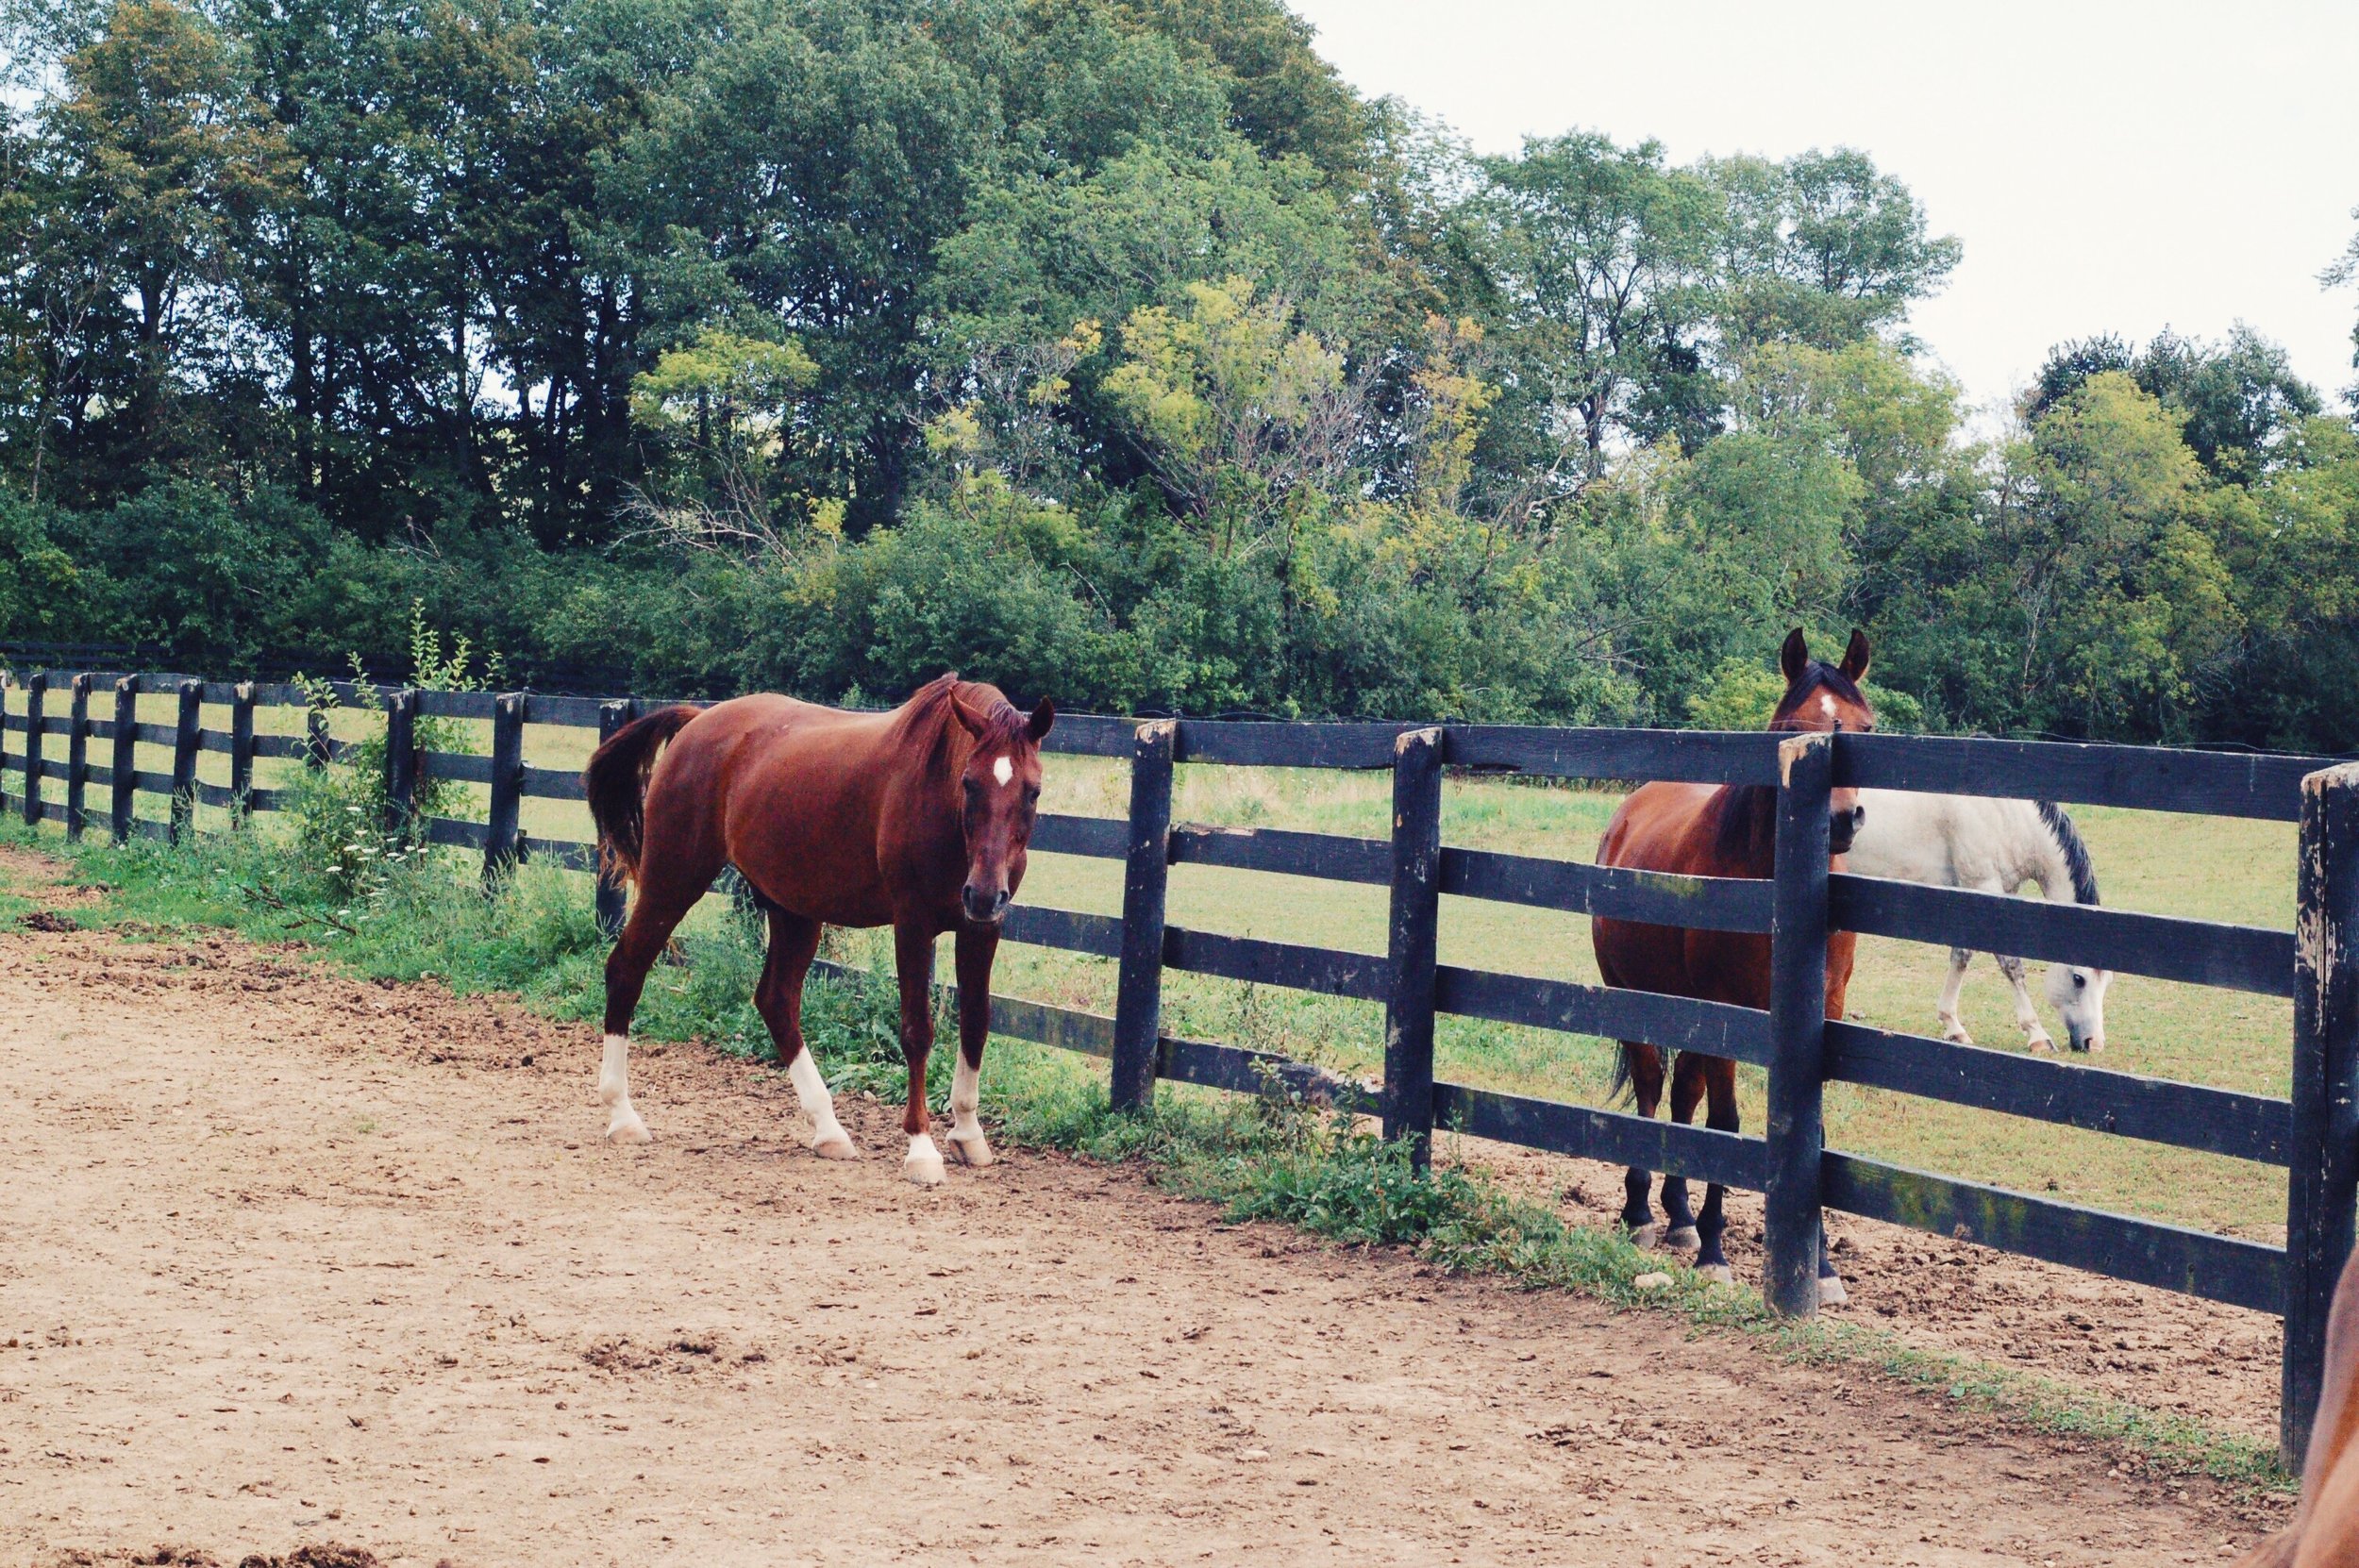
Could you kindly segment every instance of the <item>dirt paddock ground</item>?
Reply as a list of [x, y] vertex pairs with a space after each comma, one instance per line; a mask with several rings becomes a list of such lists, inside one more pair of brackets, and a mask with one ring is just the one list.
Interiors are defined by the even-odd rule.
[[2083, 1564], [2221, 1561], [2272, 1520], [2207, 1485], [2120, 1474], [2103, 1451], [2023, 1434], [1896, 1391], [1864, 1372], [1789, 1365], [1748, 1343], [1575, 1297], [1431, 1276], [1410, 1258], [1341, 1253], [1272, 1227], [1221, 1227], [1207, 1209], [1158, 1193], [1139, 1175], [1024, 1150], [928, 1193], [900, 1180], [895, 1120], [874, 1105], [846, 1105], [865, 1159], [839, 1167], [808, 1155], [783, 1077], [689, 1047], [641, 1049], [633, 1091], [659, 1141], [628, 1151], [598, 1142], [594, 1036], [492, 1002], [352, 982], [233, 940], [140, 946], [71, 931], [0, 936], [0, 1561], [237, 1560], [337, 1542], [384, 1560], [433, 1564], [1020, 1562]]

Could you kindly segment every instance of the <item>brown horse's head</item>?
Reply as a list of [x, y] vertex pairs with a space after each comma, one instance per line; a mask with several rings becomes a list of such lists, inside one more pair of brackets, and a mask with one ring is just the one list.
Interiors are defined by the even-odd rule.
[[1002, 918], [1023, 876], [1041, 788], [1040, 742], [1049, 732], [1055, 717], [1054, 703], [1044, 697], [1028, 717], [1001, 698], [985, 709], [972, 705], [954, 690], [950, 711], [974, 742], [959, 779], [961, 819], [967, 851], [967, 871], [961, 892], [962, 913], [973, 923], [996, 925]]
[[[1855, 628], [1840, 664], [1832, 667], [1811, 657], [1802, 629], [1792, 629], [1782, 649], [1781, 665], [1788, 686], [1768, 726], [1772, 731], [1865, 732], [1874, 728], [1873, 709], [1858, 684], [1870, 666], [1871, 653], [1865, 632]], [[1836, 856], [1848, 852], [1865, 815], [1855, 788], [1836, 788], [1831, 797], [1830, 851]]]

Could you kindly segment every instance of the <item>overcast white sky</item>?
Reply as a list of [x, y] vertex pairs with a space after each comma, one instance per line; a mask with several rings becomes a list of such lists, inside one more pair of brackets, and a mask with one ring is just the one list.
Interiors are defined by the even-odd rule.
[[2029, 381], [2052, 342], [2111, 329], [2142, 341], [2162, 327], [2214, 338], [2239, 318], [2288, 347], [2296, 368], [2331, 397], [2353, 380], [2351, 336], [2359, 291], [2322, 291], [2317, 275], [2351, 241], [2359, 196], [2359, 0], [1981, 0], [1975, 5], [1841, 0], [1689, 0], [1689, 4], [1599, 6], [1518, 0], [1292, 0], [1319, 31], [1318, 48], [1364, 92], [1398, 95], [1448, 122], [1484, 152], [1512, 150], [1524, 135], [1597, 127], [1624, 142], [1657, 137], [1676, 159], [1742, 151], [1780, 157], [1814, 146], [1856, 145], [1904, 180], [1925, 204], [1933, 230], [1961, 238], [1965, 256], [1944, 293], [1916, 309], [1914, 327], [1982, 405]]

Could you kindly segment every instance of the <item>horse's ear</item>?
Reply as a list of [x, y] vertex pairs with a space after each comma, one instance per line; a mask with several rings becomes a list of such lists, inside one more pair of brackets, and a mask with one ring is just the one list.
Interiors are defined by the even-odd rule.
[[1789, 685], [1799, 680], [1808, 668], [1810, 657], [1805, 636], [1802, 628], [1797, 627], [1790, 631], [1783, 643], [1781, 654], [1781, 669]]
[[1845, 676], [1855, 682], [1864, 677], [1870, 666], [1872, 655], [1868, 640], [1863, 629], [1854, 627], [1840, 667]]
[[1035, 707], [1029, 717], [1026, 726], [1026, 734], [1036, 744], [1046, 737], [1052, 728], [1056, 714], [1053, 700], [1044, 696]]
[[950, 705], [957, 722], [974, 738], [979, 740], [984, 738], [987, 728], [986, 721], [968, 707], [954, 692], [952, 695]]

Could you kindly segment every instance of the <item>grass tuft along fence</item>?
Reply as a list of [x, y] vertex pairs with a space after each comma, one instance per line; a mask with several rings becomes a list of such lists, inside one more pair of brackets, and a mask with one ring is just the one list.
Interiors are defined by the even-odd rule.
[[[2281, 1450], [2298, 1468], [2317, 1403], [2328, 1309], [2359, 1204], [2359, 766], [2320, 759], [1989, 740], [1376, 724], [1292, 724], [1062, 716], [1046, 749], [1129, 759], [1128, 819], [1044, 815], [1033, 847], [1124, 862], [1123, 917], [1018, 905], [1005, 939], [1101, 956], [1119, 963], [1113, 1016], [995, 997], [998, 1033], [1107, 1058], [1116, 1104], [1142, 1105], [1163, 1078], [1251, 1093], [1276, 1080], [1381, 1119], [1423, 1159], [1434, 1128], [1765, 1192], [1767, 1300], [1787, 1314], [1815, 1312], [1818, 1208], [1841, 1210], [2284, 1316]], [[2298, 921], [2291, 932], [1881, 881], [1834, 872], [1827, 852], [1828, 792], [1846, 786], [1978, 793], [2299, 823]], [[1975, 1047], [1823, 1018], [1824, 942], [1830, 928], [2061, 960], [2294, 999], [2292, 1098], [2284, 1100]], [[281, 809], [285, 794], [254, 784], [256, 758], [289, 758], [324, 769], [348, 758], [302, 687], [38, 671], [25, 679], [27, 713], [6, 716], [0, 759], [21, 787], [0, 798], [32, 823], [59, 810], [70, 836], [87, 831], [89, 789], [108, 787], [112, 835], [184, 836], [200, 803], [243, 813]], [[2273, 1247], [1922, 1172], [1823, 1147], [1819, 1093], [1830, 1079], [2276, 1165], [2287, 1170], [2287, 1247]], [[1683, 877], [1446, 846], [1439, 840], [1446, 767], [1580, 779], [1768, 785], [1780, 791], [1778, 874], [1771, 881]], [[578, 776], [526, 759], [526, 723], [612, 730], [653, 703], [532, 694], [398, 691], [386, 700], [388, 829], [482, 854], [487, 876], [527, 856], [595, 872], [593, 844], [526, 837], [518, 810], [526, 796], [580, 801]], [[1712, 1053], [1766, 1068], [1773, 1111], [1765, 1139], [1434, 1080], [1433, 1019], [1443, 1013]], [[1441, 893], [1678, 926], [1768, 933], [1777, 986], [1768, 1010], [1439, 964], [1435, 942]], [[1384, 1082], [1372, 1089], [1269, 1054], [1163, 1032], [1162, 976], [1168, 969], [1368, 1000], [1386, 1008]], [[1167, 869], [1186, 861], [1387, 887], [1389, 948], [1383, 957], [1189, 930], [1165, 921]], [[1172, 769], [1179, 762], [1392, 772], [1391, 841], [1172, 824]], [[420, 716], [490, 721], [490, 756], [422, 750], [414, 739]], [[485, 821], [410, 814], [427, 779], [488, 786]], [[301, 733], [257, 734], [257, 707], [306, 709]], [[176, 695], [174, 725], [138, 722], [142, 691]], [[226, 787], [196, 778], [202, 751], [228, 753]], [[600, 881], [594, 896], [610, 929], [621, 920], [623, 890]], [[168, 774], [136, 768], [140, 743], [172, 748]], [[141, 792], [168, 798], [161, 820], [136, 814]], [[227, 706], [226, 731], [201, 723], [206, 705]], [[92, 741], [111, 744], [109, 766], [90, 759]]]

